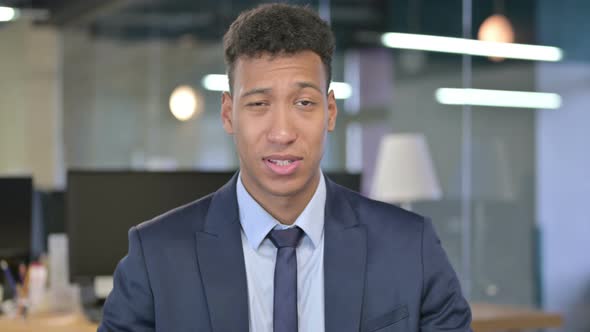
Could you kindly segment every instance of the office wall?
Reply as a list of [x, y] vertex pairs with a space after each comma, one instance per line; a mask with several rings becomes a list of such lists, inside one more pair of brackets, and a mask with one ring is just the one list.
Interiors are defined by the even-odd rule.
[[[121, 41], [114, 39], [96, 39], [86, 29], [64, 29], [64, 105], [65, 141], [67, 153], [66, 162], [69, 168], [122, 168], [154, 166], [173, 163], [177, 168], [221, 169], [237, 168], [237, 160], [234, 154], [232, 139], [223, 132], [219, 115], [221, 92], [203, 91], [200, 80], [206, 74], [224, 72], [223, 63], [217, 60], [222, 53], [219, 45], [187, 44], [157, 40]], [[184, 123], [176, 120], [170, 112], [168, 105], [169, 97], [174, 88], [182, 84], [187, 84], [199, 89], [205, 100], [203, 114]]]
[[538, 160], [538, 219], [542, 243], [543, 305], [546, 309], [565, 313], [566, 324], [562, 331], [579, 332], [590, 330], [590, 252], [590, 216], [588, 209], [590, 186], [590, 79], [590, 64], [578, 62], [564, 64], [539, 66], [538, 71], [539, 84], [542, 89], [557, 92], [563, 97], [563, 106], [559, 111], [540, 111], [537, 120]]
[[61, 58], [59, 33], [52, 28], [44, 26], [34, 26], [26, 17], [6, 25], [0, 29], [0, 38], [3, 44], [0, 56], [0, 175], [32, 174], [37, 188], [58, 188], [63, 186], [63, 148], [61, 113]]
[[537, 115], [537, 194], [538, 198], [537, 211], [541, 242], [542, 301], [545, 309], [564, 313], [565, 325], [560, 331], [575, 332], [590, 331], [590, 245], [590, 216], [588, 209], [590, 186], [590, 40], [586, 35], [590, 28], [590, 2], [582, 0], [568, 0], [562, 1], [540, 0], [538, 15], [538, 37], [540, 43], [562, 47], [565, 53], [565, 62], [557, 64], [540, 64], [537, 68], [537, 83], [539, 90], [559, 93], [563, 99], [563, 106], [558, 111], [540, 111]]

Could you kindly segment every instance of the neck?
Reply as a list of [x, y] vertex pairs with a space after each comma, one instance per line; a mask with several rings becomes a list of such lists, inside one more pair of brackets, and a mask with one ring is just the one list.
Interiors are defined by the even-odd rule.
[[252, 185], [248, 185], [244, 179], [245, 178], [241, 178], [245, 188], [257, 203], [274, 218], [284, 225], [292, 225], [303, 211], [313, 197], [318, 187], [321, 174], [318, 168], [317, 174], [313, 176], [311, 180], [299, 191], [288, 195], [273, 195], [269, 193], [257, 192]]

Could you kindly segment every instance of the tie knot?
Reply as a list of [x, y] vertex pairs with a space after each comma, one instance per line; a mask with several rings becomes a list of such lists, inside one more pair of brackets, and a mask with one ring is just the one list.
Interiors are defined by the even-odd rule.
[[277, 248], [290, 247], [296, 248], [298, 245], [303, 235], [303, 231], [298, 227], [294, 227], [283, 230], [273, 230], [269, 233], [268, 237], [271, 241]]

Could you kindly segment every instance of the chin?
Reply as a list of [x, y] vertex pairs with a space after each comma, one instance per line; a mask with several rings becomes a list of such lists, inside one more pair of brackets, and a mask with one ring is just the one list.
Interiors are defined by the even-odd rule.
[[279, 179], [275, 180], [271, 180], [266, 186], [267, 191], [277, 196], [290, 196], [294, 195], [303, 190], [304, 184], [301, 180], [295, 179], [291, 180], [283, 179]]

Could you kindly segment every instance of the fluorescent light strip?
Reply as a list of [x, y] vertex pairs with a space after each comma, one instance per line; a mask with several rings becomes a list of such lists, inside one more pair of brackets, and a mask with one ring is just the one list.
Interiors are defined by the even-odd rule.
[[343, 82], [331, 82], [330, 87], [334, 92], [335, 99], [347, 99], [351, 97], [352, 95], [352, 88], [350, 84]]
[[[201, 82], [204, 88], [210, 91], [229, 91], [229, 86], [227, 76], [223, 74], [209, 74], [204, 77]], [[330, 88], [334, 90], [334, 94], [336, 99], [349, 99], [352, 95], [352, 88], [350, 84], [343, 82], [331, 82]]]
[[209, 74], [204, 77], [201, 82], [203, 86], [206, 90], [213, 91], [229, 91], [229, 85], [227, 75], [221, 74]]
[[11, 21], [15, 19], [19, 16], [19, 12], [16, 10], [10, 7], [6, 7], [0, 6], [0, 22], [6, 22]]
[[496, 90], [472, 89], [441, 88], [435, 92], [435, 98], [439, 103], [449, 105], [466, 105], [481, 106], [502, 107], [523, 108], [546, 109], [558, 109], [561, 105], [561, 98], [558, 94], [550, 93], [512, 91]]
[[392, 48], [419, 50], [479, 56], [519, 59], [556, 62], [562, 60], [563, 56], [563, 51], [559, 48], [555, 47], [509, 43], [489, 42], [470, 39], [414, 34], [398, 33], [384, 33], [381, 37], [382, 45]]

